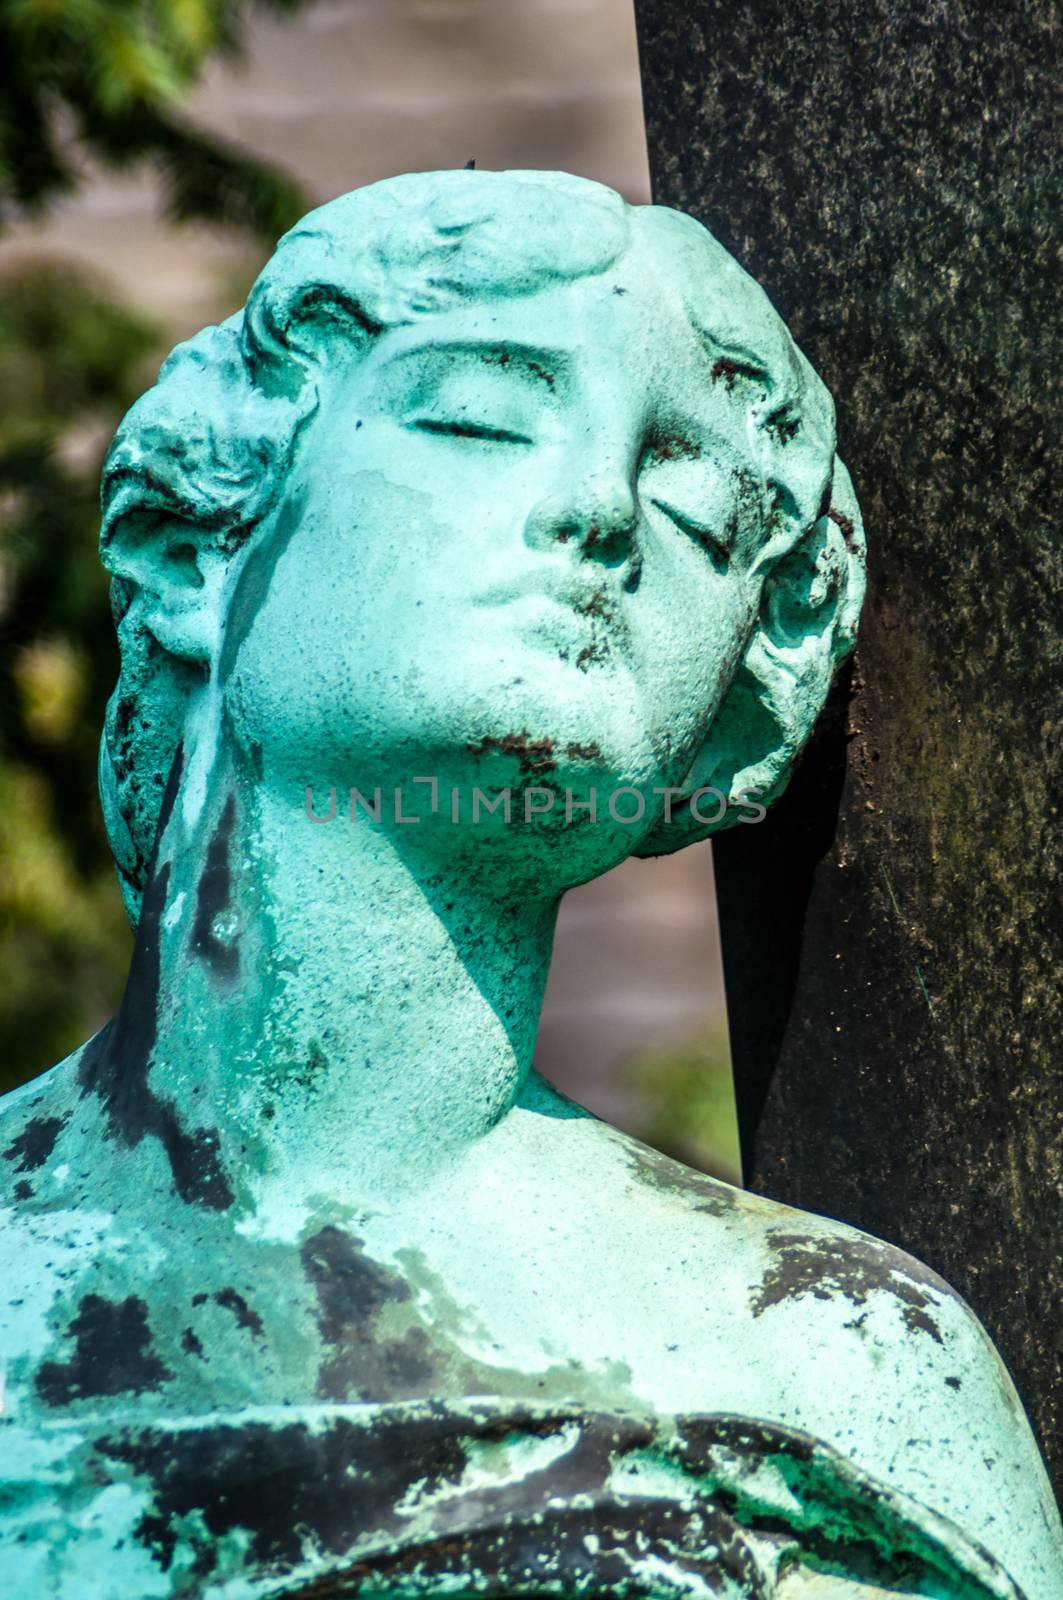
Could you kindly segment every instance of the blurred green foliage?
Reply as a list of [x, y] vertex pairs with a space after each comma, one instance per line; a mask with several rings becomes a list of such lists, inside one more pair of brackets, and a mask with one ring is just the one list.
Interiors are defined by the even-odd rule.
[[[0, 0], [0, 60], [4, 68], [0, 101], [0, 223], [36, 210], [79, 185], [86, 156], [107, 167], [120, 169], [149, 162], [162, 178], [167, 212], [173, 219], [209, 219], [276, 237], [295, 222], [306, 208], [296, 183], [243, 150], [193, 126], [181, 112], [184, 99], [211, 57], [239, 55], [248, 8], [241, 0]], [[280, 11], [296, 11], [303, 0], [259, 0], [259, 4]]]
[[117, 980], [128, 958], [128, 929], [119, 903], [96, 794], [96, 747], [104, 706], [116, 677], [117, 659], [105, 577], [97, 556], [99, 466], [109, 433], [145, 381], [145, 360], [157, 344], [157, 332], [62, 269], [33, 266], [0, 277], [0, 899], [0, 1029], [8, 1043], [3, 1088], [58, 1058], [110, 1012]]
[[[119, 306], [78, 270], [24, 261], [0, 274], [0, 1038], [0, 1090], [10, 1088], [62, 1057], [105, 1021], [119, 997], [131, 945], [96, 797], [96, 752], [105, 703], [117, 675], [117, 651], [97, 545], [99, 474], [103, 453], [121, 415], [148, 383], [171, 341], [166, 332]], [[77, 187], [91, 167], [153, 167], [160, 176], [164, 210], [174, 220], [203, 219], [252, 232], [270, 243], [306, 210], [306, 198], [287, 176], [188, 123], [182, 101], [210, 58], [239, 54], [248, 8], [237, 0], [0, 0], [0, 227], [33, 213]], [[302, 0], [264, 0], [272, 9], [294, 11]]]
[[640, 1054], [627, 1066], [629, 1081], [638, 1092], [645, 1119], [637, 1131], [640, 1139], [678, 1160], [736, 1185], [741, 1184], [741, 1162], [736, 1121], [728, 1029], [725, 1018], [721, 1015], [699, 1026], [684, 1041]]

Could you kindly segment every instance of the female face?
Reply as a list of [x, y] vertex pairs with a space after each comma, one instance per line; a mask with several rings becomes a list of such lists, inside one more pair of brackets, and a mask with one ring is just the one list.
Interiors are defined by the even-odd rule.
[[630, 851], [661, 810], [654, 786], [681, 785], [734, 672], [756, 613], [760, 586], [753, 568], [765, 521], [764, 487], [747, 442], [745, 412], [678, 300], [634, 247], [611, 271], [531, 295], [494, 299], [388, 331], [360, 350], [336, 333], [321, 362], [320, 407], [305, 431], [275, 527], [243, 579], [257, 597], [245, 635], [229, 656], [228, 705], [239, 740], [261, 746], [265, 782], [281, 785], [300, 806], [306, 787], [371, 790], [433, 775], [443, 787], [545, 785], [580, 796], [631, 784], [647, 796], [644, 826], [599, 821], [574, 873], [585, 878]]

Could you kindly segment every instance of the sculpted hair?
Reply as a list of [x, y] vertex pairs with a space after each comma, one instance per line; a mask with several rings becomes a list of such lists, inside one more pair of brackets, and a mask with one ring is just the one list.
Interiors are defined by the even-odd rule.
[[[827, 660], [783, 737], [791, 760], [807, 732], [799, 729], [813, 700], [818, 711], [838, 658], [851, 646], [861, 588], [837, 542], [860, 554], [858, 513], [843, 471], [835, 465], [832, 403], [763, 293], [698, 223], [656, 207], [629, 208], [614, 192], [590, 181], [553, 173], [456, 172], [409, 175], [360, 189], [312, 212], [282, 239], [240, 312], [174, 349], [156, 384], [127, 414], [115, 437], [103, 471], [101, 557], [112, 576], [112, 603], [121, 653], [120, 679], [108, 707], [100, 754], [100, 787], [104, 816], [130, 919], [136, 925], [167, 779], [185, 726], [190, 697], [217, 658], [232, 571], [278, 503], [298, 439], [317, 407], [322, 328], [330, 327], [357, 354], [382, 332], [472, 302], [525, 294], [607, 270], [636, 240], [647, 245], [663, 280], [680, 284], [688, 314], [714, 354], [713, 376], [747, 406], [750, 443], [763, 475], [769, 529], [789, 530], [779, 560], [791, 561], [780, 659], [796, 682], [803, 676], [797, 657], [828, 604], [836, 614]], [[750, 647], [745, 694], [758, 702], [756, 648]], [[688, 842], [678, 829], [661, 849]]]

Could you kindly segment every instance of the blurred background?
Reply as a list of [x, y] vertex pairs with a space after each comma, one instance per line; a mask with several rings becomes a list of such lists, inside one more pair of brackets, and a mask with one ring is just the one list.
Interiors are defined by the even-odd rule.
[[[96, 556], [98, 468], [113, 428], [176, 341], [237, 309], [277, 237], [310, 206], [395, 172], [464, 166], [566, 169], [607, 183], [636, 203], [650, 199], [631, 0], [261, 0], [0, 0], [0, 1041], [0, 1089], [10, 1088], [57, 1061], [101, 1026], [119, 1002], [131, 945], [96, 800], [96, 741], [118, 664], [103, 574]], [[738, 1153], [709, 846], [652, 862], [632, 862], [565, 897], [536, 1062], [573, 1099], [669, 1153], [737, 1183]]]

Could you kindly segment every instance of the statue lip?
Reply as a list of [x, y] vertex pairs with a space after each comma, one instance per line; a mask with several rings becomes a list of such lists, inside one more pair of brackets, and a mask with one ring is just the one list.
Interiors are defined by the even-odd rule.
[[580, 576], [570, 571], [547, 568], [530, 570], [516, 579], [498, 583], [481, 592], [476, 601], [477, 606], [497, 607], [522, 601], [536, 601], [549, 603], [588, 618], [610, 620], [618, 605], [618, 599], [600, 573], [594, 582], [581, 581]]

